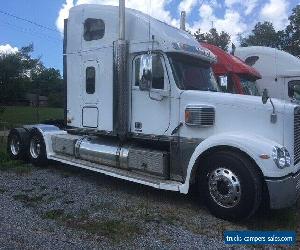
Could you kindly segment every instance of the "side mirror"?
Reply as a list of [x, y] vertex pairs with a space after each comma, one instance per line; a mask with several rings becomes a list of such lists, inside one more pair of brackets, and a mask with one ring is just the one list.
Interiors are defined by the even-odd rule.
[[139, 87], [141, 91], [147, 91], [151, 89], [152, 81], [152, 55], [143, 55], [141, 58], [141, 62], [139, 75], [140, 81]]
[[270, 98], [268, 92], [267, 88], [266, 90], [265, 88], [262, 95], [262, 103], [265, 104], [266, 104], [269, 98]]

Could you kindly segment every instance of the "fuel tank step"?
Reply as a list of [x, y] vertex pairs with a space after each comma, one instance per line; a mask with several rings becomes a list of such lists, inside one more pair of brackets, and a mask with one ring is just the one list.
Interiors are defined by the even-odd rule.
[[60, 162], [66, 164], [74, 166], [93, 171], [121, 179], [137, 183], [153, 187], [158, 189], [162, 189], [172, 191], [180, 191], [180, 187], [182, 183], [174, 181], [166, 180], [159, 177], [138, 173], [134, 171], [130, 170], [126, 170], [108, 166], [102, 165], [79, 159], [71, 158], [67, 156], [59, 155], [53, 154], [55, 155], [50, 155], [49, 159]]
[[71, 157], [89, 162], [112, 167], [136, 171], [144, 174], [155, 175], [167, 179], [169, 178], [169, 153], [164, 151], [156, 150], [129, 144], [120, 146], [119, 141], [114, 138], [106, 138], [92, 137], [76, 136], [68, 134], [62, 135], [54, 135], [51, 137], [52, 143], [52, 148], [56, 155]]

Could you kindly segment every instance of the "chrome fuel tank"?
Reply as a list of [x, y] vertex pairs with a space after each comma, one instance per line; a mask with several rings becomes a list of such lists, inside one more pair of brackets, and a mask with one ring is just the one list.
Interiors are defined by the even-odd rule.
[[120, 147], [117, 142], [95, 138], [80, 138], [75, 145], [75, 157], [80, 159], [89, 161], [95, 163], [101, 164], [114, 167], [128, 168], [128, 158], [129, 150], [124, 147]]

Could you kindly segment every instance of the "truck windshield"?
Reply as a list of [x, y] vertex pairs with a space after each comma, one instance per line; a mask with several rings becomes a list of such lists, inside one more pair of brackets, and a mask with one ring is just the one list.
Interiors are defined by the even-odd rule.
[[243, 90], [244, 94], [247, 95], [259, 96], [260, 94], [258, 89], [257, 84], [255, 80], [251, 80], [245, 77], [241, 76], [240, 77], [241, 83]]
[[178, 87], [183, 90], [190, 90], [211, 91], [218, 91], [218, 86], [210, 64], [199, 59], [190, 56], [186, 56], [178, 53], [169, 53], [168, 55], [172, 69], [175, 81]]

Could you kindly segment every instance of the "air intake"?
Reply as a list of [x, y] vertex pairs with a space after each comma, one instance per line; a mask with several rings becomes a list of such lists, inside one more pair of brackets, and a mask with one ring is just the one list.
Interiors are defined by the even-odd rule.
[[185, 121], [186, 125], [190, 126], [201, 127], [209, 127], [214, 125], [215, 121], [215, 111], [214, 107], [208, 106], [187, 106], [185, 112]]

